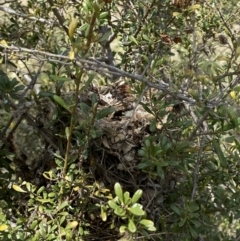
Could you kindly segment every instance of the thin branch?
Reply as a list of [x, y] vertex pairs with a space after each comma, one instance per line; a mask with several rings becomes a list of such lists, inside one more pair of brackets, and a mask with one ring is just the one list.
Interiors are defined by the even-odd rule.
[[[147, 85], [148, 87], [157, 89], [163, 91], [163, 92], [172, 96], [180, 100], [185, 101], [191, 104], [195, 104], [197, 102], [192, 98], [187, 96], [181, 93], [175, 93], [169, 89], [167, 85], [160, 80], [159, 79], [159, 84], [154, 84], [149, 81], [143, 76], [126, 72], [115, 67], [99, 61], [97, 59], [93, 58], [86, 59], [82, 59], [78, 57], [74, 60], [73, 61], [69, 59], [69, 56], [53, 54], [51, 53], [38, 50], [23, 48], [21, 48], [13, 46], [7, 46], [0, 44], [0, 47], [4, 48], [7, 50], [11, 50], [15, 52], [26, 52], [31, 54], [32, 56], [37, 55], [41, 55], [46, 57], [50, 57], [55, 58], [51, 59], [47, 58], [46, 60], [53, 62], [55, 61], [59, 61], [59, 59], [62, 59], [70, 62], [70, 64], [75, 63], [77, 66], [82, 68], [84, 63], [85, 64], [92, 66], [100, 66], [109, 70], [124, 77], [126, 77], [132, 79], [137, 80]], [[57, 60], [55, 60], [56, 57]]]
[[54, 5], [54, 1], [52, 0], [47, 0], [49, 4], [52, 8], [52, 10], [54, 14], [58, 20], [59, 24], [61, 25], [63, 29], [66, 33], [68, 36], [68, 28], [64, 25], [65, 21], [65, 18], [61, 15], [59, 11]]
[[[27, 93], [30, 89], [33, 89], [36, 83], [37, 79], [41, 72], [41, 70], [44, 64], [44, 62], [42, 62], [39, 67], [38, 71], [34, 77], [33, 76], [30, 82], [27, 87], [20, 96], [19, 99], [19, 101], [20, 103], [23, 98]], [[30, 75], [30, 72], [29, 73]]]
[[[46, 59], [46, 61], [54, 62], [62, 59], [68, 61], [66, 64], [70, 64], [75, 63], [79, 67], [84, 67], [84, 64], [92, 66], [100, 67], [105, 68], [112, 72], [121, 76], [140, 81], [145, 84], [150, 88], [158, 89], [165, 93], [170, 95], [174, 98], [188, 103], [192, 105], [196, 104], [196, 100], [192, 98], [183, 93], [174, 91], [169, 88], [172, 87], [160, 80], [157, 80], [158, 84], [148, 81], [148, 79], [141, 75], [135, 74], [130, 73], [122, 70], [116, 67], [109, 65], [94, 58], [83, 59], [79, 57], [75, 58], [73, 61], [69, 59], [69, 56], [55, 54], [38, 50], [23, 48], [12, 46], [8, 46], [0, 44], [0, 46], [7, 51], [11, 52], [11, 50], [14, 52], [24, 52], [29, 53], [33, 56], [38, 55], [44, 56]], [[216, 102], [216, 97], [207, 102], [206, 107], [211, 108], [215, 107], [219, 105], [219, 101]], [[215, 78], [223, 78], [229, 76], [239, 75], [240, 71], [234, 71], [236, 72], [227, 73]], [[225, 87], [225, 94], [227, 88], [228, 92], [232, 86], [233, 87], [238, 81], [238, 80], [234, 80], [234, 84], [231, 83], [226, 89]], [[218, 101], [219, 100], [222, 95], [217, 97]], [[51, 57], [53, 59], [47, 58], [47, 57]]]
[[207, 131], [208, 127], [207, 129], [207, 125], [206, 121], [204, 124], [204, 122], [208, 116], [210, 111], [210, 109], [208, 109], [201, 118], [198, 119], [198, 118], [193, 111], [190, 111], [190, 113], [195, 123], [196, 122], [197, 122], [195, 127], [191, 134], [190, 133], [189, 141], [191, 141], [195, 135], [198, 130], [202, 127], [204, 132]]
[[44, 19], [44, 18], [29, 16], [26, 14], [18, 12], [9, 7], [0, 6], [0, 11], [2, 11], [9, 14], [21, 17], [27, 19], [40, 22], [43, 23], [51, 24], [51, 25], [56, 23], [51, 20]]
[[[24, 112], [20, 113], [19, 118], [25, 118], [28, 123], [28, 124], [34, 128], [37, 128], [39, 132], [42, 136], [55, 150], [59, 150], [59, 148], [55, 142], [55, 141], [51, 139], [48, 132], [43, 128], [38, 128], [38, 123], [35, 122], [33, 117], [29, 114], [27, 113], [28, 109], [26, 108], [27, 109], [22, 111]], [[19, 109], [19, 106], [15, 105], [13, 102], [9, 102], [10, 106], [16, 111], [20, 110]]]
[[202, 156], [204, 145], [205, 147], [206, 136], [203, 136], [201, 140], [200, 147], [198, 153], [198, 157], [197, 161], [193, 174], [193, 186], [192, 190], [191, 199], [195, 199], [193, 198], [195, 197], [198, 185], [198, 174], [200, 166], [202, 160], [201, 156]]

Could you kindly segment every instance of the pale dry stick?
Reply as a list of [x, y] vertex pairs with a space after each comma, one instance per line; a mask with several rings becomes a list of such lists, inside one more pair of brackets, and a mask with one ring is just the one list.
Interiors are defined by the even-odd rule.
[[12, 3], [16, 0], [8, 0], [10, 1], [5, 0], [4, 2], [0, 3], [0, 5], [3, 5], [8, 3]]
[[[29, 49], [25, 48], [21, 48], [13, 46], [7, 46], [0, 44], [0, 47], [7, 49], [9, 51], [11, 50], [17, 52], [24, 52], [31, 53], [33, 57], [35, 55], [33, 54], [38, 55], [47, 56], [46, 60], [54, 62], [59, 61], [59, 59], [63, 59], [64, 60], [69, 61], [63, 64], [71, 65], [74, 62], [77, 66], [82, 67], [83, 67], [83, 65], [95, 66], [105, 68], [112, 73], [118, 74], [119, 76], [126, 77], [137, 80], [147, 85], [148, 87], [160, 90], [165, 93], [171, 95], [172, 97], [188, 103], [192, 105], [196, 104], [196, 101], [192, 98], [185, 95], [187, 94], [176, 92], [175, 93], [170, 90], [169, 89], [169, 85], [160, 80], [156, 80], [160, 83], [159, 84], [155, 84], [150, 82], [143, 76], [129, 73], [104, 63], [94, 58], [89, 58], [88, 60], [79, 58], [75, 61], [71, 61], [71, 63], [70, 60], [68, 56], [60, 55], [42, 51]], [[235, 71], [230, 73], [226, 73], [222, 75], [217, 77], [216, 79], [220, 79], [228, 76], [239, 75], [240, 71]], [[216, 106], [216, 102], [212, 100], [211, 100], [207, 103], [207, 107], [212, 108]], [[104, 69], [101, 70], [104, 71]], [[56, 58], [58, 59], [53, 59]]]
[[[173, 93], [167, 88], [168, 86], [165, 82], [161, 81], [157, 81], [160, 83], [159, 84], [155, 84], [150, 82], [143, 76], [126, 72], [115, 67], [101, 62], [94, 58], [89, 58], [88, 60], [79, 58], [76, 59], [78, 60], [74, 61], [73, 61], [77, 66], [82, 67], [84, 66], [81, 64], [86, 64], [94, 66], [94, 65], [99, 67], [100, 66], [104, 68], [106, 68], [112, 71], [111, 73], [114, 73], [119, 75], [123, 77], [128, 77], [128, 78], [137, 80], [145, 84], [151, 88], [158, 89], [164, 92], [165, 93], [170, 95], [180, 100], [188, 102], [192, 104], [196, 103], [196, 101], [192, 98], [186, 97], [184, 94], [180, 93]], [[68, 56], [59, 55], [41, 51], [35, 50], [30, 50], [25, 48], [11, 47], [7, 47], [8, 49], [12, 49], [19, 52], [24, 51], [26, 52], [38, 54], [55, 58], [60, 58], [71, 61], [70, 60]], [[50, 59], [45, 59], [53, 62], [58, 60]], [[7, 46], [1, 45], [0, 46], [5, 47]], [[65, 63], [69, 65], [72, 63]]]
[[138, 18], [139, 22], [141, 22], [141, 20], [139, 16], [139, 14], [136, 9], [133, 3], [131, 2], [133, 1], [129, 1], [132, 9], [136, 18]]
[[36, 21], [43, 23], [53, 24], [55, 23], [51, 20], [47, 20], [43, 18], [30, 16], [27, 15], [16, 11], [13, 9], [9, 7], [0, 6], [0, 11], [2, 11], [9, 14], [17, 16], [31, 20]]
[[[9, 7], [4, 6], [0, 6], [0, 11], [2, 11], [9, 14], [21, 17], [25, 19], [26, 19], [42, 23], [45, 23], [51, 26], [56, 26], [60, 27], [61, 26], [64, 31], [68, 34], [68, 26], [64, 25], [65, 21], [66, 22], [64, 17], [60, 14], [57, 8], [53, 8], [53, 11], [54, 14], [58, 20], [58, 22], [50, 20], [49, 20], [39, 17], [30, 16], [26, 14], [19, 12], [18, 12], [13, 9]], [[53, 1], [52, 0], [48, 0], [49, 4], [53, 7], [54, 5]], [[83, 35], [80, 31], [76, 30], [76, 32], [79, 36], [83, 36]]]
[[[85, 65], [79, 63], [77, 64], [79, 67], [83, 67], [87, 70], [91, 70], [100, 74], [107, 78], [111, 79], [111, 76], [114, 75], [121, 77], [123, 75], [118, 73], [112, 71], [106, 70], [108, 69], [103, 69], [102, 67], [98, 66], [98, 64], [93, 63], [91, 67], [90, 64], [83, 66]], [[36, 60], [57, 63], [61, 64], [63, 66], [71, 66], [74, 64], [71, 62], [67, 62], [50, 58], [50, 57], [45, 58], [33, 56], [31, 56], [31, 58]], [[29, 82], [31, 81], [30, 76], [26, 75], [24, 75], [24, 78]], [[109, 75], [106, 75], [107, 74]]]
[[94, 58], [85, 59], [77, 58], [76, 60], [72, 61], [70, 60], [68, 56], [59, 55], [37, 50], [24, 48], [21, 48], [13, 46], [8, 46], [0, 44], [0, 47], [4, 48], [10, 51], [11, 50], [17, 52], [26, 52], [31, 54], [32, 55], [41, 55], [46, 57], [47, 56], [52, 58], [63, 59], [75, 64], [80, 67], [82, 68], [84, 63], [85, 64], [92, 66], [100, 66], [118, 74], [124, 77], [137, 80], [145, 84], [150, 88], [154, 88], [163, 91], [163, 92], [172, 96], [180, 100], [185, 101], [191, 104], [195, 104], [196, 102], [193, 98], [189, 97], [188, 97], [182, 93], [176, 92], [178, 93], [174, 93], [170, 90], [169, 89], [167, 85], [163, 83], [159, 80], [157, 84], [152, 83], [149, 81], [143, 76], [135, 74], [132, 74], [119, 69], [117, 67], [111, 66], [105, 63], [101, 62]]
[[[82, 64], [86, 64], [92, 66], [96, 66], [106, 68], [111, 71], [124, 77], [137, 80], [147, 85], [151, 88], [156, 88], [154, 89], [162, 90], [164, 93], [169, 94], [176, 98], [180, 100], [185, 101], [191, 104], [195, 104], [197, 102], [192, 98], [188, 97], [182, 93], [173, 93], [168, 89], [169, 85], [164, 82], [160, 80], [156, 80], [160, 83], [159, 84], [155, 84], [150, 82], [143, 76], [135, 74], [132, 74], [119, 69], [117, 67], [111, 66], [98, 60], [98, 59], [93, 58], [85, 59], [78, 58], [75, 60], [71, 61], [69, 57], [64, 55], [55, 54], [38, 50], [34, 49], [22, 48], [14, 46], [8, 46], [0, 44], [0, 47], [4, 48], [10, 51], [11, 53], [11, 50], [17, 52], [26, 52], [31, 54], [32, 56], [37, 55], [41, 55], [47, 57], [57, 58], [58, 59], [50, 59], [46, 58], [46, 61], [51, 60], [51, 62], [58, 61], [61, 59], [65, 60], [70, 62], [60, 62], [64, 64], [70, 65], [73, 63], [80, 67], [84, 67], [83, 66]], [[240, 74], [240, 71], [234, 71], [234, 72], [223, 74], [216, 78], [216, 80], [229, 76], [237, 75]], [[45, 59], [40, 59], [43, 60]]]
[[[151, 82], [150, 82], [143, 76], [126, 72], [115, 67], [107, 65], [107, 64], [99, 62], [99, 61], [93, 58], [90, 58], [90, 60], [92, 60], [97, 63], [101, 66], [105, 68], [107, 68], [112, 71], [114, 71], [120, 74], [121, 76], [137, 80], [145, 84], [150, 88], [152, 88], [160, 90], [167, 94], [168, 94], [180, 100], [188, 102], [192, 104], [195, 104], [196, 102], [193, 98], [189, 97], [186, 97], [184, 94], [180, 93], [174, 93], [168, 89], [168, 84], [167, 84], [163, 81], [159, 80], [158, 82], [160, 83], [156, 84], [155, 84]], [[79, 60], [82, 62], [83, 62], [85, 61], [83, 61]]]

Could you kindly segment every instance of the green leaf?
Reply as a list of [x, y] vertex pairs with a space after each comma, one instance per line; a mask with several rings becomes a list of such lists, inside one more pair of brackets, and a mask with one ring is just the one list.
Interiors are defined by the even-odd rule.
[[137, 190], [134, 194], [132, 198], [132, 203], [135, 204], [141, 197], [143, 193], [143, 191], [139, 189], [140, 190]]
[[191, 212], [195, 212], [195, 211], [199, 210], [199, 206], [194, 202], [191, 202], [189, 205], [189, 209]]
[[179, 165], [179, 162], [175, 161], [168, 161], [168, 163], [167, 161], [168, 165], [175, 166]]
[[107, 18], [105, 17], [109, 16], [109, 13], [107, 12], [102, 12], [99, 14], [99, 18], [102, 19]]
[[10, 94], [9, 92], [9, 96], [14, 99], [17, 100], [18, 100], [20, 96], [19, 93], [15, 93], [11, 92]]
[[117, 182], [114, 186], [115, 193], [118, 198], [121, 202], [123, 205], [124, 202], [123, 197], [123, 193], [121, 185]]
[[185, 149], [190, 146], [190, 145], [189, 141], [184, 141], [182, 142], [177, 144], [176, 148], [174, 150], [175, 153], [179, 153], [178, 152]]
[[145, 40], [149, 42], [153, 41], [149, 38], [149, 36], [145, 34], [144, 34], [142, 36], [144, 40]]
[[9, 100], [5, 95], [5, 98], [3, 100], [3, 105], [4, 109], [8, 114], [10, 111], [10, 107]]
[[149, 161], [147, 162], [142, 162], [137, 165], [139, 169], [144, 169], [153, 165], [153, 163]]
[[30, 229], [33, 230], [34, 230], [38, 223], [38, 220], [34, 220], [30, 226]]
[[189, 221], [194, 224], [194, 226], [198, 228], [199, 227], [202, 225], [198, 220], [194, 219], [190, 219]]
[[190, 225], [188, 225], [188, 226], [190, 233], [194, 239], [197, 239], [198, 238], [198, 234], [194, 228]]
[[88, 116], [91, 110], [91, 106], [90, 108], [86, 103], [82, 102], [79, 104], [81, 109], [86, 116]]
[[114, 213], [119, 216], [122, 217], [126, 216], [126, 211], [122, 208], [118, 206], [118, 207], [114, 209]]
[[72, 241], [73, 239], [72, 240], [73, 234], [72, 230], [67, 230], [66, 233], [66, 241]]
[[97, 111], [96, 117], [98, 120], [103, 118], [107, 116], [115, 111], [115, 109], [111, 107], [103, 109], [98, 112]]
[[112, 200], [110, 200], [109, 199], [108, 204], [112, 209], [117, 209], [115, 208], [120, 207], [116, 204], [117, 203]]
[[52, 199], [45, 198], [41, 199], [42, 198], [36, 198], [37, 201], [41, 203], [54, 203]]
[[149, 128], [150, 130], [152, 132], [156, 131], [156, 118], [155, 118], [151, 121], [150, 126]]
[[56, 240], [56, 235], [52, 233], [53, 234], [48, 235], [47, 240]]
[[154, 112], [151, 110], [147, 104], [140, 102], [140, 103], [144, 109], [146, 111], [154, 116]]
[[40, 97], [52, 97], [55, 95], [53, 93], [44, 91], [40, 91], [38, 95]]
[[65, 130], [65, 134], [68, 141], [69, 139], [70, 134], [69, 127], [66, 127]]
[[107, 213], [105, 208], [101, 205], [101, 217], [103, 221], [106, 221], [107, 219]]
[[12, 90], [15, 92], [17, 92], [23, 90], [25, 87], [22, 85], [19, 85], [15, 86], [16, 87]]
[[69, 111], [69, 109], [66, 103], [60, 96], [54, 95], [53, 97], [56, 102], [64, 108]]
[[162, 164], [160, 163], [161, 164], [157, 165], [157, 173], [160, 178], [163, 179], [165, 178], [165, 176], [164, 172], [162, 168]]
[[98, 98], [96, 94], [92, 94], [91, 97], [92, 106], [96, 105], [94, 104], [98, 102]]
[[156, 231], [156, 229], [153, 222], [151, 220], [143, 219], [139, 221], [139, 223], [144, 226], [147, 230], [152, 231]]
[[128, 192], [124, 192], [124, 203], [125, 205], [129, 205], [131, 203], [132, 199], [130, 197], [130, 193]]
[[126, 232], [127, 228], [128, 230], [127, 226], [123, 225], [121, 226], [120, 227], [119, 232], [122, 233]]
[[40, 239], [40, 232], [39, 229], [31, 239], [31, 241], [39, 241]]
[[85, 10], [93, 10], [93, 8], [94, 10], [92, 1], [88, 0], [84, 0], [83, 2], [83, 6], [87, 9]]
[[57, 195], [57, 193], [55, 192], [50, 192], [49, 194], [48, 192], [48, 197], [51, 198], [58, 196]]
[[234, 87], [233, 90], [233, 91], [240, 92], [240, 85], [239, 87], [238, 85]]
[[0, 71], [0, 90], [2, 86], [3, 87], [6, 87], [6, 85], [9, 81], [10, 83], [10, 81], [6, 73], [4, 73], [1, 69]]
[[82, 227], [81, 228], [80, 226], [78, 230], [80, 235], [83, 235], [84, 233], [84, 231]]
[[60, 215], [66, 216], [70, 213], [66, 212], [61, 212], [57, 214]]
[[192, 6], [188, 7], [188, 11], [192, 12], [193, 11], [198, 9], [202, 7], [201, 6], [200, 4], [193, 4], [195, 5], [190, 5]]
[[27, 190], [30, 192], [32, 192], [33, 186], [31, 183], [27, 182], [26, 185]]
[[134, 36], [130, 35], [129, 38], [131, 41], [132, 42], [136, 44], [137, 46], [138, 44], [138, 43]]
[[77, 227], [78, 223], [77, 221], [72, 221], [68, 223], [65, 229], [67, 230], [68, 229], [72, 229], [76, 227]]
[[178, 226], [180, 227], [184, 226], [184, 225], [186, 222], [186, 218], [182, 218], [179, 223]]
[[46, 179], [53, 180], [55, 178], [54, 174], [52, 170], [51, 170], [47, 172], [42, 173], [44, 174], [43, 175]]
[[148, 147], [150, 147], [152, 144], [149, 139], [146, 139], [145, 141], [145, 145]]
[[131, 207], [127, 209], [133, 214], [137, 216], [143, 216], [145, 213], [146, 212], [142, 210], [142, 205], [141, 205], [137, 203], [136, 203]]
[[131, 219], [129, 219], [128, 226], [128, 230], [133, 233], [135, 233], [137, 229], [135, 224], [133, 220]]
[[65, 215], [61, 217], [60, 220], [60, 226], [64, 221], [65, 223], [66, 217], [67, 215]]
[[180, 208], [178, 208], [173, 202], [171, 205], [170, 203], [170, 208], [176, 213], [177, 213], [180, 217], [182, 213]]
[[80, 94], [83, 90], [84, 91], [89, 87], [93, 80], [95, 76], [95, 74], [90, 74], [87, 81], [85, 82], [83, 87], [80, 89]]
[[226, 168], [227, 166], [227, 162], [225, 157], [223, 153], [219, 144], [215, 141], [213, 141], [213, 146], [215, 150], [215, 151], [217, 154], [219, 158], [220, 162], [220, 163], [222, 166], [222, 167]]
[[13, 184], [12, 187], [15, 191], [23, 193], [26, 193], [26, 191], [24, 190], [19, 186], [15, 184]]
[[39, 188], [37, 192], [37, 196], [38, 195], [44, 191], [45, 190], [45, 186], [43, 186]]
[[160, 160], [157, 164], [157, 166], [162, 167], [168, 166], [169, 164], [169, 162]]
[[230, 119], [231, 123], [235, 128], [239, 126], [238, 123], [238, 118], [236, 114], [236, 110], [235, 109], [230, 107], [230, 109], [229, 107], [227, 111], [228, 115], [229, 119]]
[[98, 42], [102, 42], [108, 40], [110, 35], [111, 35], [111, 31], [107, 31], [109, 32], [104, 33], [98, 41]]
[[77, 29], [78, 21], [76, 18], [73, 18], [70, 23], [68, 29], [69, 37], [72, 41], [73, 39], [74, 34], [76, 27]]
[[173, 12], [172, 16], [173, 14], [173, 17], [181, 16], [183, 14], [179, 12]]
[[146, 153], [145, 150], [141, 149], [138, 151], [138, 155], [141, 156], [145, 156]]
[[65, 202], [62, 202], [58, 208], [58, 212], [59, 211], [66, 207], [67, 206], [69, 206], [69, 203], [67, 201], [63, 201]]

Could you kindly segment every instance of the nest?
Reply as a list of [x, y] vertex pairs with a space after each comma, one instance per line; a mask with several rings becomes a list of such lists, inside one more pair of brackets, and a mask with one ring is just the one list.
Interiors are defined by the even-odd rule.
[[[82, 154], [79, 150], [77, 160], [81, 162], [81, 166], [88, 172], [92, 174], [94, 180], [102, 184], [107, 188], [112, 190], [115, 183], [118, 182], [122, 185], [123, 189], [129, 191], [131, 195], [138, 189], [144, 190], [141, 202], [148, 213], [149, 218], [157, 223], [160, 219], [160, 215], [159, 210], [166, 196], [174, 190], [178, 173], [174, 169], [166, 168], [165, 170], [166, 174], [164, 179], [157, 177], [152, 178], [148, 173], [138, 168], [138, 164], [142, 161], [139, 152], [143, 145], [143, 140], [150, 135], [159, 135], [164, 132], [163, 125], [167, 122], [168, 114], [181, 109], [181, 105], [169, 106], [166, 111], [166, 115], [156, 123], [155, 133], [150, 132], [150, 123], [155, 120], [155, 116], [145, 110], [141, 104], [135, 104], [140, 101], [132, 92], [130, 85], [122, 81], [111, 85], [91, 90], [87, 90], [87, 93], [82, 93], [79, 97], [80, 102], [91, 104], [91, 94], [97, 94], [98, 100], [98, 112], [102, 109], [112, 107], [115, 111], [101, 119], [94, 121], [94, 128], [101, 132], [101, 136], [90, 141], [88, 148], [88, 159], [82, 159]], [[52, 144], [58, 143], [54, 133], [59, 133], [59, 130], [64, 130], [68, 120], [64, 119], [53, 125], [49, 125], [48, 121], [41, 121], [40, 132], [44, 137], [43, 132], [48, 137], [42, 141], [45, 146], [44, 152], [39, 154], [39, 158], [30, 164], [26, 164], [19, 156], [15, 158], [15, 163], [22, 179], [32, 182], [39, 186], [43, 185], [47, 182], [43, 177], [42, 173], [55, 168], [55, 162], [53, 152], [49, 151], [53, 148]], [[103, 227], [106, 223], [99, 221], [99, 223], [94, 222], [91, 228], [98, 230], [97, 232], [92, 232], [101, 234], [101, 240], [110, 234], [105, 235], [97, 229], [107, 230]], [[79, 109], [79, 124], [87, 120]], [[53, 106], [47, 100], [42, 109], [47, 110], [47, 106]], [[147, 94], [141, 102], [149, 103]], [[35, 120], [40, 115], [41, 119], [48, 116], [40, 114], [35, 116]], [[167, 96], [161, 97], [161, 101], [167, 101]], [[113, 230], [111, 235], [116, 235], [119, 233]], [[52, 111], [47, 112], [52, 114]]]

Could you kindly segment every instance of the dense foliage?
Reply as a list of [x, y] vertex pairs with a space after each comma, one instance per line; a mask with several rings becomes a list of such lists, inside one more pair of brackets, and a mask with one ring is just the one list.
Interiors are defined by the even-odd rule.
[[125, 1], [103, 0], [15, 0], [0, 2], [1, 19], [0, 24], [0, 114], [0, 240], [176, 240], [239, 240], [239, 206], [240, 192], [238, 184], [240, 177], [238, 169], [240, 145], [239, 132], [239, 69], [240, 41], [239, 13], [240, 5], [237, 0], [207, 0], [199, 1], [177, 0]]

